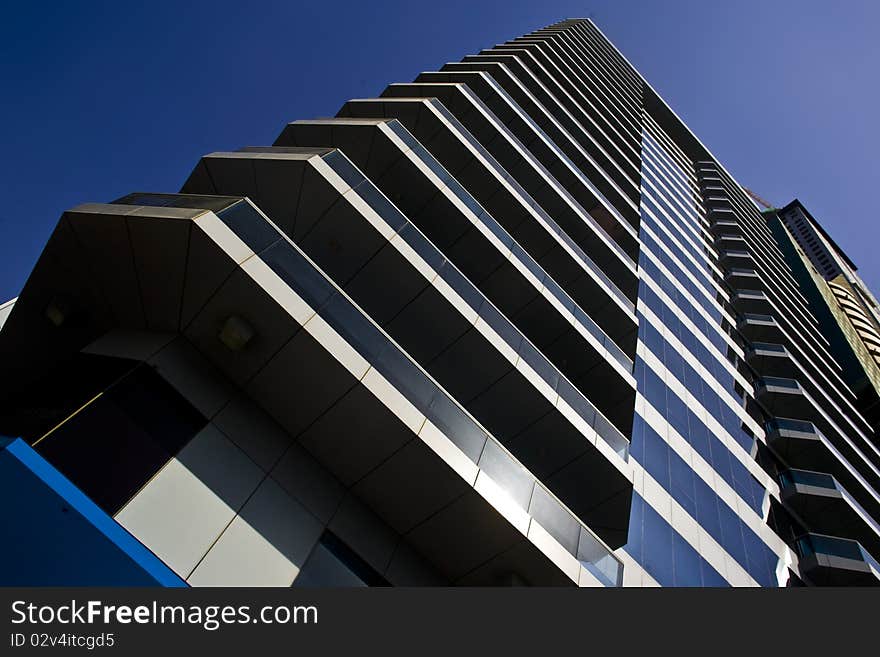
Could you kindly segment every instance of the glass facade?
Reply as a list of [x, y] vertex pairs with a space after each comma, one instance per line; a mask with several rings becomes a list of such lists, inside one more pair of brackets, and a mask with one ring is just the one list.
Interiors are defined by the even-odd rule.
[[[755, 582], [763, 586], [778, 586], [777, 569], [781, 558], [753, 529], [763, 523], [767, 489], [753, 476], [755, 433], [762, 431], [745, 409], [744, 382], [727, 358], [736, 348], [721, 328], [723, 292], [715, 282], [711, 246], [697, 199], [696, 175], [683, 164], [684, 155], [670, 153], [674, 148], [655, 125], [644, 132], [642, 167], [642, 208], [639, 304], [639, 352], [635, 366], [639, 396], [654, 412], [635, 415], [631, 457], [671, 499], [678, 515], [686, 514]], [[657, 510], [670, 508], [668, 500], [650, 495], [633, 506], [628, 544], [624, 548], [659, 584], [682, 586], [715, 585], [729, 581], [699, 555], [699, 542], [687, 541]], [[694, 459], [702, 465], [695, 471]]]
[[0, 357], [10, 374], [0, 381], [0, 438], [0, 449], [25, 442], [171, 573], [174, 584], [314, 586], [507, 585], [728, 587], [880, 583], [880, 458], [864, 376], [833, 324], [804, 255], [772, 208], [761, 210], [591, 21], [563, 21], [342, 106], [336, 117], [296, 121], [285, 126], [273, 145], [204, 155], [178, 194], [135, 193], [108, 204], [85, 204], [63, 215], [19, 300], [0, 306]]

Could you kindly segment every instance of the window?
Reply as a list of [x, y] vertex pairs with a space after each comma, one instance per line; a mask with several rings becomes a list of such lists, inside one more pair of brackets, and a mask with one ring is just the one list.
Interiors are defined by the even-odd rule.
[[137, 491], [205, 425], [207, 420], [149, 366], [141, 365], [107, 389], [103, 393], [34, 444], [35, 449], [111, 516], [119, 511]]

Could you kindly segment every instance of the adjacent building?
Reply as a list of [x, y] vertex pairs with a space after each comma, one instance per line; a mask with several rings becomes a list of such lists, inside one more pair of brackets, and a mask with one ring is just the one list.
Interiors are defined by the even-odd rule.
[[836, 244], [819, 223], [797, 199], [781, 209], [769, 208], [764, 214], [786, 252], [786, 257], [803, 291], [810, 299], [811, 306], [829, 343], [832, 354], [841, 368], [841, 375], [857, 397], [856, 405], [876, 433], [880, 425], [880, 324], [877, 301], [857, 272], [857, 267]]
[[[558, 23], [388, 87], [376, 98], [351, 99], [331, 118], [296, 120], [283, 127], [273, 145], [205, 154], [177, 193], [135, 192], [113, 202], [80, 205], [64, 213], [18, 299], [0, 307], [0, 433], [6, 436], [0, 466], [16, 473], [0, 482], [19, 552], [0, 561], [2, 583], [324, 586], [532, 585], [573, 586], [772, 586], [880, 584], [880, 454], [872, 424], [848, 370], [852, 350], [822, 327], [829, 311], [796, 263], [848, 260], [822, 231], [823, 250], [795, 230], [793, 214], [759, 211], [741, 187], [589, 19]], [[54, 549], [65, 552], [64, 568], [47, 568]], [[70, 553], [77, 539], [103, 548]], [[76, 525], [65, 535], [58, 516]]]

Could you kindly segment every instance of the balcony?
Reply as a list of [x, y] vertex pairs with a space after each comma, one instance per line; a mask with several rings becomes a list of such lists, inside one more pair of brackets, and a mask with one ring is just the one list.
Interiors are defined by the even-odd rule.
[[767, 424], [767, 441], [772, 450], [781, 457], [786, 464], [792, 468], [825, 472], [830, 474], [852, 495], [854, 499], [874, 517], [880, 517], [880, 497], [873, 487], [850, 463], [845, 455], [811, 422], [787, 418], [777, 417]]
[[737, 325], [740, 332], [750, 341], [777, 343], [783, 339], [782, 331], [772, 315], [749, 313], [743, 313]]
[[751, 289], [738, 289], [732, 297], [731, 302], [735, 309], [740, 312], [759, 314], [765, 311], [769, 308], [769, 300], [763, 291]]
[[830, 443], [814, 424], [808, 421], [794, 419], [782, 417], [777, 417], [767, 423], [767, 444], [789, 464], [799, 468], [814, 469], [822, 470], [827, 472], [837, 468], [841, 462]]
[[800, 559], [800, 571], [815, 584], [822, 586], [880, 586], [880, 565], [857, 541], [818, 534], [809, 533], [797, 539], [796, 546]]
[[[580, 109], [570, 103], [566, 92], [559, 88], [559, 81], [543, 75], [542, 71], [531, 69], [527, 61], [520, 58], [519, 53], [512, 51], [490, 49], [465, 57], [461, 63], [443, 65], [442, 71], [458, 71], [476, 68], [489, 69], [494, 79], [522, 104], [533, 120], [578, 163], [586, 174], [590, 175], [591, 166], [581, 166], [580, 162], [589, 162], [588, 158], [597, 163], [628, 192], [630, 203], [621, 209], [626, 220], [637, 230], [639, 218], [637, 209], [632, 207], [638, 203], [637, 186], [637, 167], [635, 162], [629, 167], [612, 156], [612, 152], [600, 144], [601, 135], [589, 133], [585, 127], [591, 125]], [[504, 74], [498, 76], [496, 67], [504, 66]]]
[[[631, 421], [635, 386], [609, 371], [601, 386], [592, 387], [589, 400], [576, 384], [595, 386], [596, 381], [566, 378], [540, 350], [545, 342], [532, 343], [432, 242], [339, 151], [322, 154], [298, 152], [290, 154], [283, 149], [214, 154], [200, 165], [228, 192], [255, 181], [261, 203], [265, 200], [281, 230], [289, 231], [294, 242], [426, 371], [558, 495], [563, 502], [589, 524], [595, 520], [605, 541], [625, 543], [632, 483], [625, 460], [628, 444], [624, 422]], [[537, 303], [545, 322], [565, 322], [534, 286], [529, 296], [529, 281], [511, 266], [508, 293], [520, 292]], [[322, 211], [286, 192], [285, 181], [291, 178], [303, 180], [299, 198], [319, 199], [332, 210]], [[240, 164], [254, 162], [257, 172], [242, 178]], [[450, 207], [447, 226], [461, 218]], [[581, 339], [578, 353], [587, 354], [590, 345]], [[192, 191], [196, 173], [185, 189]], [[607, 416], [592, 400], [614, 415]], [[593, 349], [594, 360], [603, 357]]]
[[713, 207], [706, 205], [706, 215], [710, 222], [731, 221], [735, 219], [736, 215], [730, 207], [724, 206], [717, 206]]
[[750, 252], [743, 249], [738, 249], [728, 248], [723, 250], [719, 251], [719, 263], [724, 267], [754, 267], [754, 261]]
[[[111, 329], [178, 332], [197, 351], [201, 362], [270, 415], [283, 430], [379, 516], [391, 532], [421, 554], [449, 583], [490, 584], [512, 571], [529, 583], [553, 585], [619, 585], [621, 566], [607, 546], [514, 456], [249, 201], [237, 198], [137, 194], [111, 204], [89, 204], [66, 213], [24, 289], [21, 304], [4, 329], [0, 350], [11, 371], [43, 369], [46, 361], [67, 358]], [[79, 322], [50, 323], [45, 316], [46, 300], [60, 295], [69, 300]], [[216, 463], [189, 471], [208, 489], [215, 485]], [[161, 523], [139, 526], [145, 544], [165, 527]], [[70, 239], [71, 226], [82, 230], [82, 243]], [[276, 536], [267, 530], [262, 537], [271, 544]], [[129, 235], [122, 251], [118, 235]], [[274, 522], [288, 520], [280, 512]]]
[[[550, 142], [554, 142], [582, 171], [617, 207], [629, 224], [637, 226], [638, 216], [638, 183], [633, 171], [624, 169], [594, 142], [584, 143], [579, 137], [585, 134], [582, 128], [575, 130], [567, 129], [563, 124], [575, 121], [570, 114], [562, 114], [553, 110], [564, 111], [557, 100], [546, 87], [536, 87], [531, 85], [540, 83], [527, 73], [517, 57], [512, 62], [510, 56], [495, 57], [489, 56], [470, 57], [461, 62], [445, 64], [437, 75], [466, 75], [473, 71], [485, 71], [494, 86], [514, 100], [524, 111], [524, 117], [538, 128]], [[627, 227], [626, 232], [636, 235], [636, 229]], [[507, 120], [502, 111], [499, 116], [506, 124]], [[527, 77], [517, 73], [516, 68]]]
[[795, 379], [770, 376], [766, 376], [756, 382], [755, 388], [756, 398], [774, 415], [789, 417], [813, 417], [816, 413], [816, 409], [812, 399], [807, 395], [799, 383]]
[[742, 268], [732, 267], [727, 269], [724, 278], [725, 282], [734, 290], [741, 289], [755, 289], [762, 282], [756, 270], [747, 268]]
[[[631, 423], [635, 392], [631, 361], [569, 296], [447, 173], [447, 185], [431, 179], [424, 172], [443, 169], [433, 160], [434, 170], [420, 158], [404, 156], [389, 135], [396, 134], [380, 120], [335, 120], [292, 124], [285, 134], [298, 137], [296, 146], [249, 149], [245, 152], [211, 154], [204, 158], [184, 188], [187, 192], [210, 191], [247, 193], [331, 277], [352, 294], [354, 300], [459, 398], [479, 405], [488, 425], [509, 427], [523, 446], [543, 431], [559, 438], [570, 433], [570, 422], [549, 433], [541, 423], [530, 430], [514, 422], [509, 406], [515, 391], [497, 392], [515, 381], [500, 374], [513, 366], [504, 355], [518, 355], [540, 378], [544, 397], [561, 398], [587, 426], [595, 428], [614, 451], [624, 456]], [[345, 143], [362, 161], [397, 162], [392, 176], [383, 175], [386, 167], [378, 166], [373, 175], [382, 179], [386, 196], [339, 150], [321, 155], [321, 148], [302, 146], [305, 141], [313, 143]], [[399, 198], [408, 189], [429, 200], [430, 211], [399, 200], [396, 207], [388, 197]], [[329, 213], [302, 202], [300, 198], [332, 200], [339, 193], [350, 202], [337, 203]], [[301, 193], [291, 193], [289, 178], [303, 179]], [[460, 330], [472, 314], [480, 319], [469, 331]], [[484, 352], [489, 332], [499, 347]], [[523, 412], [529, 405], [521, 402], [513, 406]], [[355, 139], [372, 146], [358, 149]], [[334, 137], [325, 136], [332, 125]], [[487, 360], [477, 354], [494, 354]], [[543, 439], [545, 453], [550, 441]]]
[[746, 360], [755, 370], [766, 376], [790, 378], [794, 377], [799, 370], [791, 358], [788, 351], [784, 345], [774, 343], [752, 342], [746, 353]]
[[712, 195], [708, 192], [704, 192], [704, 205], [709, 212], [727, 213], [734, 214], [729, 200], [724, 196], [716, 196]]
[[727, 219], [720, 219], [711, 224], [710, 230], [714, 236], [719, 237], [730, 234], [742, 237], [742, 230], [738, 222]]
[[[285, 150], [334, 146], [342, 155], [327, 155], [325, 161], [348, 159], [364, 174], [345, 175], [351, 184], [365, 176], [376, 185], [357, 184], [358, 194], [368, 193], [371, 199], [386, 196], [432, 244], [544, 353], [550, 360], [626, 434], [631, 424], [635, 390], [631, 359], [600, 325], [606, 313], [601, 306], [601, 285], [595, 288], [596, 294], [578, 296], [590, 303], [589, 309], [582, 308], [569, 292], [583, 288], [587, 275], [588, 258], [561, 249], [562, 242], [547, 241], [537, 262], [530, 254], [537, 246], [536, 231], [517, 232], [526, 244], [521, 243], [448, 172], [396, 119], [372, 118], [337, 118], [289, 123], [277, 141], [283, 147], [248, 148], [246, 153], [215, 153], [204, 158], [200, 166], [211, 173], [211, 177], [191, 177], [185, 191], [224, 190], [245, 192], [280, 225], [298, 214], [298, 195], [290, 193], [284, 173], [289, 164], [284, 162]], [[251, 159], [257, 164], [253, 171], [240, 165], [244, 159]], [[506, 211], [503, 220], [511, 223], [514, 214]], [[589, 312], [599, 312], [595, 320]], [[604, 276], [597, 267], [594, 274]], [[292, 234], [295, 242], [301, 233]], [[255, 190], [249, 192], [252, 179]]]
[[[559, 142], [546, 134], [529, 112], [538, 116], [547, 110], [535, 106], [532, 99], [518, 95], [527, 105], [523, 106], [503, 89], [497, 78], [505, 76], [506, 71], [495, 70], [492, 75], [476, 70], [464, 70], [460, 67], [457, 71], [422, 72], [415, 83], [455, 83], [467, 85], [467, 89], [486, 105], [516, 138], [520, 140], [578, 201], [585, 208], [589, 209], [591, 214], [602, 218], [603, 228], [619, 242], [634, 259], [638, 255], [637, 234], [611, 203], [616, 203], [620, 208], [634, 207], [633, 202], [601, 166], [579, 153], [580, 157], [572, 157], [562, 149], [567, 141], [562, 134]], [[631, 190], [635, 191], [629, 180], [620, 182]]]
[[[566, 232], [564, 217], [575, 223], [572, 213], [556, 215], [528, 192], [517, 176], [510, 172], [435, 98], [380, 98], [349, 101], [339, 112], [339, 117], [397, 119], [416, 140], [421, 143], [452, 177], [541, 265], [630, 357], [634, 356], [637, 334], [637, 323], [633, 301], [639, 283], [634, 272], [612, 280], [579, 243]], [[576, 219], [583, 224], [584, 217], [578, 215]]]
[[[730, 250], [747, 250], [747, 244], [743, 236], [740, 234], [729, 232], [715, 232], [714, 248], [719, 251]], [[715, 227], [723, 222], [716, 222]]]
[[781, 500], [811, 527], [825, 534], [850, 537], [874, 553], [880, 553], [880, 527], [846, 489], [830, 474], [806, 470], [790, 469], [779, 474]]
[[515, 122], [514, 117], [521, 119], [526, 114], [515, 104], [504, 103], [506, 111], [511, 114], [506, 121], [500, 120], [467, 85], [455, 83], [393, 83], [383, 91], [382, 98], [436, 98], [451, 118], [457, 120], [485, 149], [560, 225], [585, 251], [589, 251], [601, 266], [632, 299], [638, 282], [633, 260], [598, 224], [589, 211], [603, 206], [606, 212], [613, 207], [572, 162], [556, 146], [540, 149], [537, 145], [554, 143], [543, 141], [529, 122]]
[[614, 130], [599, 129], [596, 121], [602, 122], [609, 120], [589, 111], [573, 99], [583, 92], [576, 89], [567, 75], [557, 75], [550, 71], [567, 68], [567, 64], [553, 61], [544, 56], [545, 53], [539, 44], [510, 43], [483, 50], [475, 56], [467, 56], [464, 61], [494, 61], [506, 63], [520, 80], [571, 133], [602, 167], [623, 184], [629, 179], [630, 184], [637, 184], [638, 160], [638, 134], [631, 134], [629, 142], [626, 146], [620, 136], [613, 134]]

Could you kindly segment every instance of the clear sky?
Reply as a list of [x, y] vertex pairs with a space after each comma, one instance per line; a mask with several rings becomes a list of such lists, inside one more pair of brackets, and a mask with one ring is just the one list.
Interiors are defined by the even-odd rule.
[[858, 265], [865, 281], [880, 294], [880, 257], [874, 252], [880, 227], [866, 196], [880, 184], [876, 154], [880, 148], [876, 116], [880, 105], [880, 3], [876, 0], [783, 0], [675, 1], [631, 0], [495, 2], [476, 0], [337, 2], [227, 2], [42, 2], [34, 0], [6, 7], [0, 27], [0, 140], [4, 153], [0, 166], [0, 301], [17, 295], [63, 209], [84, 202], [106, 202], [132, 191], [177, 191], [202, 153], [271, 143], [288, 120], [334, 115], [347, 98], [377, 96], [388, 83], [412, 80], [417, 74], [566, 17], [591, 17], [740, 182], [779, 206], [798, 196]]

